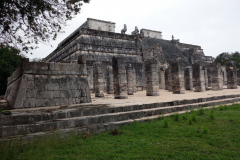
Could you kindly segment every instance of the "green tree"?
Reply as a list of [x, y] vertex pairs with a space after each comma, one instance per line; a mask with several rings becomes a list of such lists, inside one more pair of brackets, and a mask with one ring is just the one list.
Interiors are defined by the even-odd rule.
[[51, 39], [56, 39], [58, 33], [62, 32], [62, 26], [66, 25], [66, 21], [71, 20], [73, 16], [79, 13], [83, 2], [88, 4], [91, 0], [0, 0], [0, 42], [4, 42], [4, 45], [9, 45], [19, 49], [27, 52], [31, 49], [35, 48], [39, 41], [42, 42], [47, 42]]
[[236, 61], [238, 69], [240, 66], [240, 53], [236, 51], [237, 52], [227, 53], [229, 52], [224, 52], [220, 54], [214, 59], [214, 63], [220, 63], [221, 65], [225, 65], [226, 62], [231, 61]]
[[0, 95], [4, 95], [7, 87], [7, 78], [12, 75], [12, 74], [17, 68], [20, 65], [22, 58], [19, 54], [18, 56], [19, 50], [12, 48], [14, 47], [9, 47], [7, 46], [0, 49]]

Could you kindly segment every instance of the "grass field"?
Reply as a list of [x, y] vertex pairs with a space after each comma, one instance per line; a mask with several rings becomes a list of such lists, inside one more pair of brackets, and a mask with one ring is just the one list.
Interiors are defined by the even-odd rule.
[[150, 121], [143, 123], [134, 122], [133, 124], [121, 127], [117, 132], [107, 131], [100, 134], [94, 134], [90, 137], [84, 139], [81, 135], [72, 137], [64, 140], [52, 140], [45, 142], [37, 142], [20, 146], [8, 147], [0, 145], [0, 159], [7, 159], [11, 160], [16, 159], [54, 159], [58, 160], [65, 159], [101, 159], [105, 160], [110, 159], [205, 159], [240, 159], [240, 105], [236, 104], [231, 106], [221, 106], [217, 108], [207, 109], [201, 109], [180, 115], [176, 113], [172, 116], [165, 118], [160, 115], [158, 121]]

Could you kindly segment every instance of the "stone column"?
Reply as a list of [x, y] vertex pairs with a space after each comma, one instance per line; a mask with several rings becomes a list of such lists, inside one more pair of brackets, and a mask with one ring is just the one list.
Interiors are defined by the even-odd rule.
[[195, 62], [193, 65], [193, 77], [194, 81], [193, 85], [195, 88], [195, 90], [193, 91], [198, 92], [204, 92], [205, 90], [205, 85], [204, 72], [202, 64], [199, 62]]
[[175, 59], [177, 60], [173, 60], [171, 64], [172, 72], [171, 71], [172, 75], [172, 86], [173, 94], [185, 94], [184, 76], [184, 73], [182, 61], [181, 59]]
[[168, 89], [171, 93], [173, 91], [172, 88], [172, 76], [171, 69], [172, 71], [171, 65], [171, 63], [168, 68], [168, 74], [167, 72], [168, 78], [167, 77], [168, 81]]
[[211, 77], [211, 73], [210, 66], [207, 66], [208, 78], [208, 87], [212, 87]]
[[193, 91], [193, 74], [192, 67], [190, 66], [186, 66], [188, 67], [185, 67], [184, 75], [185, 81], [185, 89], [188, 90]]
[[80, 64], [80, 72], [83, 72], [83, 76], [86, 77], [87, 77], [87, 69], [86, 58], [86, 54], [81, 54], [83, 55], [79, 55], [78, 58], [78, 64]]
[[165, 89], [165, 67], [160, 67], [159, 72], [159, 89]]
[[118, 58], [114, 56], [112, 59], [113, 75], [114, 89], [114, 93], [115, 99], [124, 99], [128, 98], [127, 93], [127, 82], [126, 67], [125, 60], [122, 58]]
[[240, 68], [238, 68], [237, 71], [237, 84], [240, 85]]
[[135, 68], [132, 68], [133, 78], [133, 92], [135, 93], [137, 91], [136, 84], [136, 73]]
[[159, 88], [158, 71], [158, 62], [155, 58], [151, 57], [151, 58], [145, 61], [145, 75], [147, 80], [146, 81], [146, 95], [149, 96], [159, 96]]
[[165, 90], [168, 90], [168, 83], [169, 85], [168, 80], [168, 67], [165, 71]]
[[113, 71], [112, 66], [108, 65], [107, 68], [107, 74], [106, 72], [107, 76], [107, 94], [113, 94], [114, 92], [113, 77]]
[[204, 72], [205, 84], [205, 89], [208, 90], [208, 74], [207, 67], [205, 65], [203, 68]]
[[127, 88], [128, 94], [129, 95], [133, 95], [133, 76], [132, 67], [130, 63], [129, 62], [126, 66], [128, 67], [126, 67], [127, 77], [127, 87], [128, 89]]
[[93, 65], [93, 73], [94, 87], [95, 97], [104, 97], [104, 81], [103, 66], [102, 62], [94, 62]]
[[234, 61], [230, 61], [226, 63], [227, 80], [227, 88], [230, 89], [237, 89], [237, 75], [236, 62]]
[[210, 65], [210, 69], [212, 88], [213, 91], [222, 90], [223, 88], [223, 82], [222, 78], [223, 79], [221, 75], [221, 65], [218, 63], [213, 63], [211, 64]]

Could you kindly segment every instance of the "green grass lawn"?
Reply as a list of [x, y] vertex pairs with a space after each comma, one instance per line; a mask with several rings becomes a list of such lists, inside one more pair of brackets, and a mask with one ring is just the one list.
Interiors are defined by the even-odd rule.
[[72, 137], [64, 140], [52, 140], [45, 142], [37, 142], [35, 143], [12, 147], [0, 146], [0, 159], [45, 159], [98, 159], [174, 159], [230, 159], [240, 159], [240, 105], [236, 104], [232, 106], [225, 106], [204, 110], [203, 109], [180, 115], [177, 113], [170, 117], [165, 118], [159, 117], [159, 120], [155, 121], [150, 121], [143, 123], [134, 122], [133, 124], [121, 127], [118, 131], [123, 133], [114, 136], [108, 133], [112, 132], [110, 130], [100, 134], [93, 134], [91, 137], [84, 139], [81, 135]]

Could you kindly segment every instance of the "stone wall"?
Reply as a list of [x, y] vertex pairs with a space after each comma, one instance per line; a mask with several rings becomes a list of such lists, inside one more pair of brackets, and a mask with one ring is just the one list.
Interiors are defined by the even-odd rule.
[[84, 72], [84, 65], [77, 64], [71, 63], [55, 63], [35, 62], [31, 62], [27, 59], [23, 59], [23, 61], [13, 74], [8, 79], [8, 84], [7, 89], [5, 94], [5, 98], [9, 103], [12, 108], [27, 108], [38, 107], [51, 106], [62, 105], [77, 104], [82, 103], [91, 102], [88, 83], [86, 78], [83, 78], [86, 76]]

